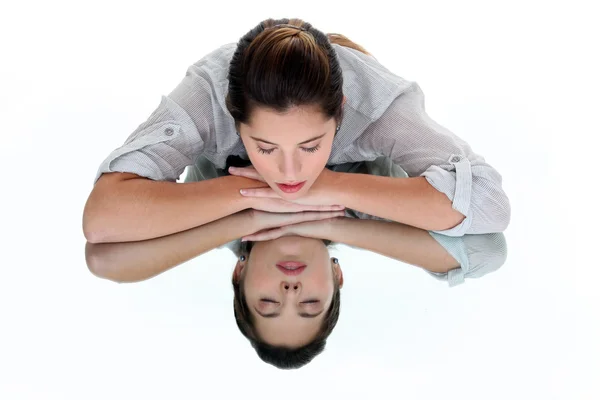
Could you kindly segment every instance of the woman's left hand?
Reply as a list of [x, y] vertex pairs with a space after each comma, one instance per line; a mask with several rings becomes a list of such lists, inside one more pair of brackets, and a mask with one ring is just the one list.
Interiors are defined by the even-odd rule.
[[237, 167], [229, 167], [229, 168], [228, 172], [232, 175], [240, 176], [245, 177], [266, 183], [264, 179], [252, 165], [249, 165], [251, 166], [241, 168]]
[[[324, 168], [317, 179], [313, 184], [305, 195], [296, 199], [284, 199], [285, 200], [294, 203], [304, 205], [312, 205], [316, 206], [323, 205], [344, 205], [335, 202], [333, 194], [333, 185], [335, 177], [337, 173], [326, 168]], [[252, 188], [244, 189], [241, 194], [247, 197], [262, 197], [283, 199], [281, 196], [270, 187]], [[260, 181], [266, 183], [266, 182], [253, 166], [242, 168], [237, 168], [228, 172], [233, 175], [242, 176]]]

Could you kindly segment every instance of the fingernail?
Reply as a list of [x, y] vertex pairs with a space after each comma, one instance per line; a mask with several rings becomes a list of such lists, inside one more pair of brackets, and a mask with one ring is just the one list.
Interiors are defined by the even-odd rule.
[[248, 190], [241, 189], [240, 192], [242, 195], [249, 193], [246, 191]]
[[241, 242], [245, 242], [246, 240], [247, 239], [243, 238], [242, 237]]
[[237, 169], [234, 167], [229, 167], [229, 171], [234, 171]]

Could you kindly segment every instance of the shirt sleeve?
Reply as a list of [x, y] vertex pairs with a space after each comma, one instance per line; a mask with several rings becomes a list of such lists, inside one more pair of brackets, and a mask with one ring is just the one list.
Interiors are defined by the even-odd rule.
[[424, 176], [433, 187], [447, 196], [450, 200], [454, 209], [466, 216], [459, 225], [452, 228], [435, 232], [449, 236], [461, 236], [467, 234], [481, 234], [501, 232], [507, 228], [510, 218], [510, 206], [509, 201], [502, 187], [502, 177], [483, 157], [473, 152], [468, 143], [430, 118], [424, 109], [424, 94], [417, 83], [413, 82], [410, 88], [395, 99], [382, 116], [369, 126], [359, 140], [359, 145], [365, 152], [388, 156], [406, 171], [409, 177]]
[[465, 235], [461, 237], [451, 237], [430, 231], [429, 234], [441, 245], [460, 263], [460, 267], [449, 271], [446, 273], [441, 273], [424, 270], [429, 274], [439, 280], [448, 282], [448, 286], [452, 287], [464, 283], [466, 278], [478, 278], [491, 272], [498, 270], [505, 262], [507, 258], [507, 247], [505, 237], [503, 233], [496, 233], [476, 235]]
[[[202, 78], [191, 73], [189, 68], [186, 76], [168, 96], [161, 96], [161, 102], [148, 118], [131, 133], [122, 146], [112, 151], [99, 167], [94, 181], [94, 185], [103, 173], [112, 172], [130, 172], [154, 180], [176, 181], [183, 172], [186, 166], [191, 165], [202, 152], [210, 138], [212, 122], [212, 102], [208, 85], [202, 83]], [[190, 117], [191, 110], [198, 110], [194, 113], [194, 118]]]

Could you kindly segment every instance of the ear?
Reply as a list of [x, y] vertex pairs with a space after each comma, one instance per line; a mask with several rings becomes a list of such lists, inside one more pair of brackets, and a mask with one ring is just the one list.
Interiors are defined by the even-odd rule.
[[343, 273], [339, 264], [333, 264], [333, 269], [335, 278], [337, 279], [339, 283], [339, 287], [342, 288], [344, 282]]
[[345, 105], [347, 99], [345, 95], [343, 96], [342, 107]]
[[236, 266], [233, 271], [232, 278], [237, 282], [239, 282], [240, 281], [242, 272], [245, 266], [245, 262], [243, 262], [238, 259]]

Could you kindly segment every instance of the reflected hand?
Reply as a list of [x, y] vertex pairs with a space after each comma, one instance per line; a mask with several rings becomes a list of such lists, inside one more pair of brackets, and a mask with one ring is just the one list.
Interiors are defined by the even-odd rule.
[[256, 233], [242, 237], [242, 240], [257, 241], [263, 241], [275, 239], [284, 236], [297, 235], [306, 237], [322, 239], [329, 237], [328, 231], [335, 220], [344, 218], [345, 211], [333, 211], [325, 212], [313, 211], [290, 213], [274, 213], [252, 210], [251, 218], [254, 226], [258, 229]]

